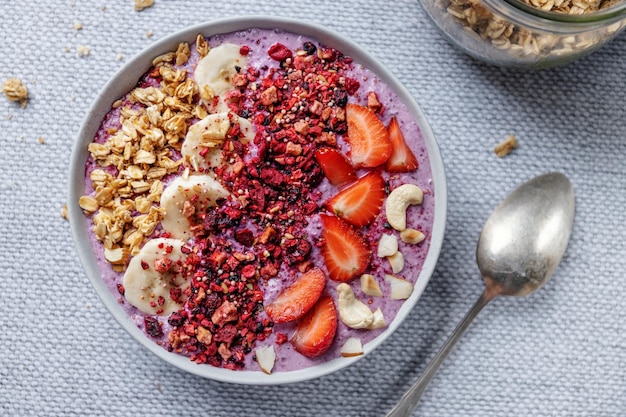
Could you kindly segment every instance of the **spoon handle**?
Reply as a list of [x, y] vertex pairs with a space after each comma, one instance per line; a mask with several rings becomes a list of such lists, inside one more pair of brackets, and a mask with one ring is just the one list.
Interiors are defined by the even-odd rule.
[[440, 366], [477, 315], [495, 296], [486, 290], [481, 295], [452, 333], [439, 351], [426, 368], [422, 374], [409, 390], [403, 396], [392, 410], [388, 413], [386, 417], [408, 417], [416, 407], [423, 393]]

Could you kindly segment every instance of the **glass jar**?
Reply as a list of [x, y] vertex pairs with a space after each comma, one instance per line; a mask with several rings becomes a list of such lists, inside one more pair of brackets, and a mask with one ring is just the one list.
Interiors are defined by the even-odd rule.
[[[626, 27], [626, 0], [613, 0], [613, 4], [598, 9], [601, 0], [511, 0], [419, 0], [432, 20], [451, 42], [473, 57], [494, 65], [524, 69], [552, 67], [568, 63], [592, 52], [613, 38]], [[569, 14], [553, 10], [565, 7], [566, 1]], [[585, 9], [594, 11], [585, 13]]]

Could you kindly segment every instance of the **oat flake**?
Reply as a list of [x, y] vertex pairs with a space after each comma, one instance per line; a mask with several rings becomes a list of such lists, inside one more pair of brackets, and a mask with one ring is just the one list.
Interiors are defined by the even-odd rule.
[[134, 0], [134, 7], [136, 11], [142, 11], [143, 9], [151, 7], [154, 3], [154, 0]]

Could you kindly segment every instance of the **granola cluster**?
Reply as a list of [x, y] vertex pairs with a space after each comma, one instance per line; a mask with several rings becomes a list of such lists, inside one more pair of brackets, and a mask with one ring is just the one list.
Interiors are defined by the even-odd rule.
[[96, 238], [103, 242], [106, 258], [117, 272], [123, 271], [130, 255], [137, 254], [146, 237], [151, 235], [162, 219], [163, 211], [158, 205], [164, 187], [162, 181], [164, 177], [178, 171], [181, 163], [172, 153], [180, 149], [190, 121], [195, 118], [200, 119], [208, 115], [206, 104], [200, 103], [197, 85], [180, 66], [187, 62], [190, 55], [188, 43], [181, 43], [176, 51], [157, 57], [152, 70], [125, 99], [115, 102], [113, 116], [119, 118], [118, 126], [107, 128], [105, 136], [90, 144], [88, 150], [98, 167], [88, 174], [95, 194], [82, 196], [79, 201], [80, 207], [88, 213], [93, 213], [93, 228]]
[[10, 78], [3, 82], [2, 86], [2, 90], [8, 100], [15, 102], [19, 102], [22, 108], [25, 108], [28, 100], [28, 90], [22, 81], [18, 78]]

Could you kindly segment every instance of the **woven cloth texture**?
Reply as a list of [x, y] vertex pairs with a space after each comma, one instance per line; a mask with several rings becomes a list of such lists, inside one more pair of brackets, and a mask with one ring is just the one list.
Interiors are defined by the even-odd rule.
[[[0, 82], [13, 76], [23, 79], [31, 98], [24, 110], [0, 95], [0, 416], [383, 416], [413, 382], [484, 288], [475, 263], [475, 244], [483, 223], [496, 204], [515, 186], [537, 174], [555, 170], [565, 172], [574, 183], [577, 199], [575, 226], [565, 257], [547, 286], [527, 298], [499, 298], [483, 311], [432, 381], [414, 416], [626, 416], [626, 195], [624, 181], [626, 173], [626, 38], [623, 34], [587, 58], [557, 69], [528, 72], [501, 69], [477, 62], [448, 44], [432, 25], [416, 0], [381, 2], [370, 0], [317, 1], [297, 0], [271, 2], [240, 0], [225, 2], [156, 0], [154, 6], [141, 12], [134, 11], [132, 0], [106, 1], [0, 1]], [[447, 171], [449, 206], [446, 234], [438, 266], [420, 301], [402, 326], [383, 345], [348, 369], [311, 381], [286, 386], [256, 387], [220, 383], [187, 374], [158, 359], [123, 331], [100, 301], [79, 262], [67, 222], [59, 213], [67, 199], [69, 160], [82, 119], [101, 88], [128, 59], [158, 39], [192, 24], [246, 14], [260, 14], [298, 18], [337, 30], [370, 51], [392, 71], [420, 103], [438, 139]], [[521, 146], [505, 159], [496, 158], [492, 147], [510, 134], [515, 134]], [[81, 58], [76, 49], [83, 44], [91, 53]]]

